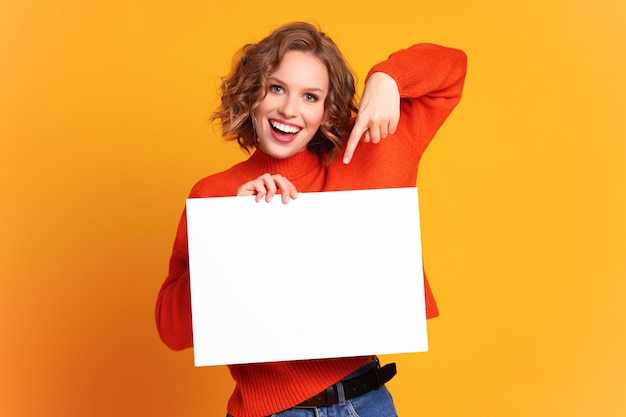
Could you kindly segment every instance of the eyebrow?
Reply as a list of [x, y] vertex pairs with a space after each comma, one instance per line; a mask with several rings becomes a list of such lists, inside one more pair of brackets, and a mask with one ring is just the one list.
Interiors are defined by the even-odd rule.
[[[326, 93], [322, 88], [316, 87], [309, 87], [304, 89], [307, 91], [315, 91], [324, 94]], [[284, 85], [288, 84], [275, 76], [270, 76], [269, 78], [268, 76], [268, 81], [272, 80], [280, 84]]]

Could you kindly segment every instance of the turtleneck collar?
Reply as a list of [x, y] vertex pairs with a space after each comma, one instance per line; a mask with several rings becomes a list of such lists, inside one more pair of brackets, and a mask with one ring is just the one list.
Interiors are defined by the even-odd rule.
[[278, 173], [292, 180], [305, 176], [313, 170], [318, 170], [323, 164], [321, 157], [315, 153], [305, 150], [285, 159], [277, 159], [264, 153], [257, 148], [248, 160], [247, 163], [262, 172]]

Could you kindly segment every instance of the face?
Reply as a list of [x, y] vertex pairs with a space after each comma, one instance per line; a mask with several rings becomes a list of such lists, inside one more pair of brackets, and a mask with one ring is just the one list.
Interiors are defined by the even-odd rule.
[[279, 159], [287, 158], [306, 149], [307, 145], [314, 136], [321, 124], [324, 114], [324, 103], [329, 87], [329, 77], [327, 69], [323, 62], [313, 54], [299, 51], [289, 51], [283, 57], [278, 67], [268, 78], [269, 90], [264, 98], [260, 102], [254, 113], [254, 120], [256, 132], [259, 142], [258, 146], [264, 153]]

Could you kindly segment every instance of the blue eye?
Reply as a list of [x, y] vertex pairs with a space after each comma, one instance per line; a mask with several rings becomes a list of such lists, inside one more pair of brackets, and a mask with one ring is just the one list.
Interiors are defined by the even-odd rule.
[[318, 97], [317, 96], [313, 94], [308, 93], [304, 95], [304, 99], [307, 101], [314, 102], [318, 101]]
[[270, 85], [269, 87], [269, 91], [273, 93], [281, 93], [283, 92], [283, 88], [281, 86], [275, 85]]

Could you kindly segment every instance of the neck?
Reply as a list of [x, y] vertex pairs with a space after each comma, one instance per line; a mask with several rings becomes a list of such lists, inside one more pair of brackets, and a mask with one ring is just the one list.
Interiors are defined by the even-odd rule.
[[250, 158], [250, 162], [254, 164], [259, 170], [273, 174], [280, 174], [289, 179], [294, 179], [303, 175], [311, 170], [319, 167], [322, 162], [320, 156], [307, 150], [297, 153], [287, 158], [279, 159], [273, 157], [257, 149]]

